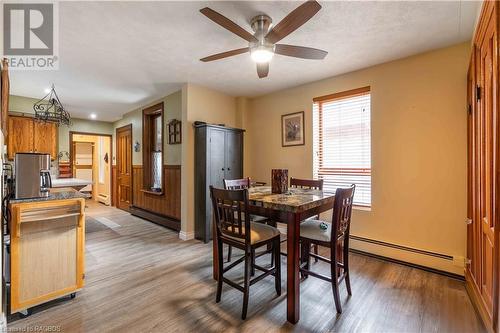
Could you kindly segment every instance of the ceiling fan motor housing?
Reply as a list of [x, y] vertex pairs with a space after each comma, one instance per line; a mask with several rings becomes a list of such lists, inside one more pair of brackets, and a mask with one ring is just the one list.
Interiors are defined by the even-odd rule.
[[254, 34], [255, 38], [259, 41], [249, 43], [249, 47], [252, 49], [266, 49], [272, 52], [274, 51], [274, 45], [266, 41], [265, 37], [269, 31], [272, 25], [272, 19], [268, 16], [263, 14], [253, 17], [250, 23], [252, 28], [255, 33]]

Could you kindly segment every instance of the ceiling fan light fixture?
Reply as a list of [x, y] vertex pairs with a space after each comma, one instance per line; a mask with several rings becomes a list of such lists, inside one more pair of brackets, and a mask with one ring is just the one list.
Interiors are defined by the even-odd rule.
[[254, 62], [259, 63], [269, 63], [272, 58], [274, 54], [273, 49], [270, 47], [263, 46], [261, 45], [251, 49], [251, 57]]

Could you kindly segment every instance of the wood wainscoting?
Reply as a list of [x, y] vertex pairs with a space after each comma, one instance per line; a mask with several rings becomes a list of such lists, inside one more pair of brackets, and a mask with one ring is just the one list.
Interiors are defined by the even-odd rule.
[[132, 214], [145, 218], [159, 224], [166, 226], [175, 230], [180, 230], [181, 191], [181, 165], [164, 165], [163, 171], [164, 189], [164, 193], [160, 195], [143, 191], [143, 166], [139, 165], [133, 165], [133, 196], [131, 210]]
[[112, 179], [111, 177], [112, 196], [111, 198], [112, 206], [116, 207], [117, 205], [117, 194], [118, 196], [117, 189], [117, 170], [116, 165], [112, 165]]

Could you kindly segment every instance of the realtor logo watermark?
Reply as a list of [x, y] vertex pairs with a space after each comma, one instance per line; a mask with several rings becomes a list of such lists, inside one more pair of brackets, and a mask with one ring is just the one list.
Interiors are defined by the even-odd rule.
[[9, 70], [57, 70], [59, 65], [58, 48], [58, 2], [38, 2], [34, 3], [20, 2], [15, 3], [3, 3], [2, 6], [3, 31], [2, 36], [2, 51], [3, 57], [9, 61]]

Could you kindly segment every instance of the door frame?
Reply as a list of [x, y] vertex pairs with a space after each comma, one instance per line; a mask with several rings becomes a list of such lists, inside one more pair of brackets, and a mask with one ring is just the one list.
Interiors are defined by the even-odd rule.
[[70, 168], [72, 172], [72, 176], [74, 179], [73, 170], [73, 144], [74, 140], [73, 139], [73, 135], [80, 135], [97, 136], [110, 137], [110, 156], [109, 156], [111, 164], [110, 165], [109, 175], [110, 179], [110, 201], [112, 205], [114, 199], [113, 188], [114, 184], [113, 183], [112, 171], [113, 167], [113, 153], [112, 134], [95, 133], [89, 132], [73, 131], [69, 131], [69, 154]]
[[[134, 195], [133, 178], [133, 127], [132, 123], [119, 127], [115, 129], [115, 138], [116, 156], [114, 165], [116, 169], [116, 174], [118, 171], [117, 167], [118, 163], [118, 132], [124, 130], [129, 130], [131, 134], [130, 149], [131, 158], [130, 159], [130, 168], [131, 172], [130, 177], [131, 194], [130, 192], [131, 200], [131, 207], [133, 204]], [[114, 188], [118, 185], [112, 182], [112, 192], [118, 193], [118, 188]], [[114, 201], [112, 201], [118, 209], [118, 194]], [[118, 181], [115, 182], [118, 183]]]

